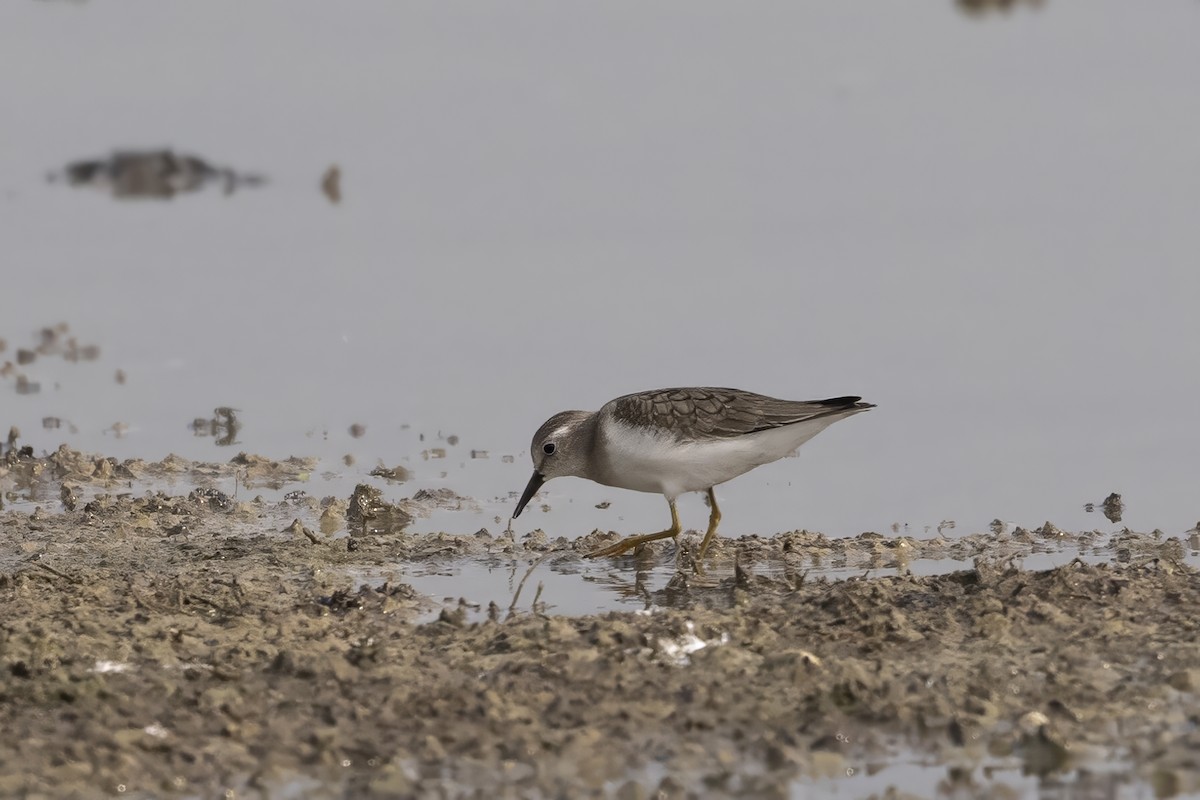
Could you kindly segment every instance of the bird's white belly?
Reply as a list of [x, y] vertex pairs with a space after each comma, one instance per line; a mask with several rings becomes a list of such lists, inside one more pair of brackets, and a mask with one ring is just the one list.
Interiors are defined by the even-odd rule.
[[733, 438], [719, 438], [682, 442], [670, 435], [658, 435], [646, 429], [629, 427], [602, 419], [600, 434], [605, 469], [595, 479], [604, 484], [637, 491], [661, 493], [672, 499], [685, 492], [702, 491], [730, 480], [756, 467], [779, 459], [793, 452], [801, 445], [833, 422], [824, 418]]

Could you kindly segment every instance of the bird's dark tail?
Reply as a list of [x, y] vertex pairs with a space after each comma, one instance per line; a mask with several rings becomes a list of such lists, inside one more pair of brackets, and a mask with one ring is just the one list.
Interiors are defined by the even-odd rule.
[[856, 408], [864, 410], [875, 407], [875, 404], [860, 402], [863, 399], [859, 396], [843, 396], [816, 401], [819, 404], [829, 407], [831, 410]]

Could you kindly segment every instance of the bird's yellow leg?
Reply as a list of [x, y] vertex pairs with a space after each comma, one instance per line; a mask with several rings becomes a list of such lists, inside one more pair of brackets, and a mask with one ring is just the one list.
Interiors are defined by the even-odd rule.
[[711, 508], [709, 524], [706, 534], [701, 543], [693, 566], [698, 574], [703, 574], [702, 562], [711, 543], [715, 537], [721, 517], [721, 513], [718, 506], [713, 488], [709, 488], [707, 493]]
[[585, 558], [591, 558], [620, 555], [642, 544], [666, 538], [676, 538], [682, 531], [676, 508], [675, 501], [672, 499], [668, 501], [671, 513], [672, 523], [669, 529], [654, 533], [627, 537], [612, 545], [586, 554]]

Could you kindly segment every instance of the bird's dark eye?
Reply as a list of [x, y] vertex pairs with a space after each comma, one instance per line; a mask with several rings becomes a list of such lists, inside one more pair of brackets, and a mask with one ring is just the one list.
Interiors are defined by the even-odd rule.
[[549, 442], [544, 444], [542, 450], [547, 455], [553, 455], [556, 450], [556, 446], [554, 442]]

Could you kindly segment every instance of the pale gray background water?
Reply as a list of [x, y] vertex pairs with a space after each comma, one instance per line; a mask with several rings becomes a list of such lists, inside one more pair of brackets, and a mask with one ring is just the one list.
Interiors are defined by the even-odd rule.
[[[36, 362], [28, 371], [44, 391], [22, 397], [0, 382], [0, 425], [17, 424], [38, 450], [65, 442], [119, 456], [226, 459], [240, 448], [267, 455], [359, 456], [333, 488], [340, 492], [380, 459], [487, 502], [524, 486], [529, 436], [547, 415], [566, 407], [593, 407], [622, 392], [679, 384], [726, 384], [799, 399], [857, 392], [881, 407], [823, 433], [801, 453], [723, 488], [727, 534], [809, 527], [840, 535], [955, 519], [960, 533], [992, 520], [1109, 527], [1081, 504], [1122, 491], [1131, 526], [1181, 532], [1200, 518], [1196, 486], [1200, 431], [1200, 95], [1197, 3], [1062, 2], [974, 18], [949, 3], [512, 3], [482, 7], [447, 2], [89, 2], [9, 2], [0, 7], [0, 333], [13, 349], [41, 326], [61, 321], [104, 350], [99, 363]], [[47, 171], [119, 148], [168, 146], [271, 179], [264, 188], [130, 203], [44, 181]], [[662, 499], [561, 480], [545, 494], [555, 511], [517, 521], [570, 537], [600, 526], [634, 533], [666, 522]], [[186, 426], [219, 404], [242, 409], [242, 445], [222, 449]], [[445, 462], [421, 462], [417, 432], [460, 435]], [[322, 171], [336, 161], [344, 172], [342, 205], [333, 208], [316, 189]], [[48, 413], [71, 419], [80, 433], [40, 429]], [[696, 499], [684, 504], [685, 524], [702, 525], [705, 510]], [[438, 525], [474, 530], [478, 519], [443, 514]], [[118, 420], [132, 427], [122, 440], [101, 432]], [[361, 441], [345, 434], [352, 421], [369, 426]], [[486, 462], [466, 459], [470, 447], [491, 451]]]

